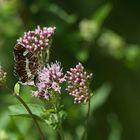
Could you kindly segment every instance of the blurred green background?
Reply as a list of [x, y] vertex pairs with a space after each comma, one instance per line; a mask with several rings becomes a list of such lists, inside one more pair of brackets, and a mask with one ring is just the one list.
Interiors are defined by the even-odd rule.
[[[67, 70], [72, 67], [80, 61], [86, 68], [89, 72], [93, 72], [94, 76], [91, 87], [94, 92], [94, 95], [92, 99], [92, 112], [90, 117], [90, 121], [88, 129], [88, 140], [140, 140], [140, 60], [140, 1], [124, 0], [112, 0], [108, 1], [102, 0], [69, 0], [71, 1], [62, 0], [0, 0], [0, 63], [7, 72], [7, 84], [12, 89], [17, 80], [13, 75], [14, 60], [13, 57], [13, 48], [16, 43], [16, 39], [23, 35], [24, 31], [33, 30], [37, 25], [44, 26], [56, 26], [57, 29], [55, 34], [51, 51], [51, 60], [54, 61], [56, 60], [61, 61], [64, 70]], [[36, 131], [32, 122], [30, 119], [19, 117], [9, 117], [8, 106], [13, 104], [17, 104], [18, 102], [9, 91], [1, 87], [0, 90], [0, 140], [39, 140]], [[73, 105], [71, 101], [66, 97], [64, 100], [68, 112], [68, 116], [63, 125], [66, 140], [79, 140], [83, 127], [84, 121], [83, 106]], [[27, 102], [36, 102], [36, 99], [31, 98], [27, 88], [22, 87], [22, 95]], [[42, 126], [48, 138], [52, 140], [55, 139], [52, 131], [47, 126]]]

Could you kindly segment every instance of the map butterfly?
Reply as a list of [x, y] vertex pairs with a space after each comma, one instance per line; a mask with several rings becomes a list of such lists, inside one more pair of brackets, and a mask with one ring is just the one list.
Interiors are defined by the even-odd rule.
[[15, 61], [14, 74], [19, 77], [19, 82], [25, 85], [34, 85], [34, 80], [37, 75], [37, 73], [40, 67], [40, 64], [38, 58], [33, 52], [29, 52], [22, 44], [16, 44], [14, 48], [14, 57]]

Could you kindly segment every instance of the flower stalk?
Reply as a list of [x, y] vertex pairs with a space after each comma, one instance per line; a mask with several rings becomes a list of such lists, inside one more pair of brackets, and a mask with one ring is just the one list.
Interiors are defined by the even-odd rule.
[[60, 105], [59, 107], [57, 106], [54, 108], [56, 109], [56, 113], [58, 120], [58, 125], [56, 130], [58, 138], [58, 140], [64, 140], [64, 136], [62, 127], [62, 123], [59, 112], [60, 110]]
[[64, 140], [63, 130], [62, 127], [62, 123], [60, 122], [58, 127], [57, 130], [58, 140], [61, 139], [59, 140]]
[[86, 120], [83, 134], [82, 135], [81, 140], [86, 140], [87, 135], [87, 131], [89, 122], [90, 112], [90, 97], [89, 100], [87, 104], [87, 109]]

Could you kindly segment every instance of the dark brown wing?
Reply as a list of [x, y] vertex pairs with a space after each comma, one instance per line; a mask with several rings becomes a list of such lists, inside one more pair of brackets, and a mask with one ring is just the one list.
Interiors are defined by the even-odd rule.
[[14, 56], [15, 62], [14, 73], [17, 77], [18, 75], [19, 80], [24, 83], [28, 80], [27, 72], [25, 70], [26, 64], [25, 60], [26, 62], [26, 58], [23, 54], [26, 50], [26, 48], [20, 44], [16, 44], [16, 46], [14, 48]]
[[14, 49], [14, 53], [15, 63], [14, 73], [18, 76], [19, 80], [22, 83], [30, 85], [30, 83], [33, 83], [34, 79], [35, 75], [36, 76], [40, 66], [39, 61], [37, 56], [31, 52], [28, 51], [25, 47], [20, 44], [17, 44]]

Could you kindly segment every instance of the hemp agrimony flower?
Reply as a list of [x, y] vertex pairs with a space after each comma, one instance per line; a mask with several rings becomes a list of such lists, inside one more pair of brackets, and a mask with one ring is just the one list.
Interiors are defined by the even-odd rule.
[[48, 56], [46, 54], [49, 50], [48, 46], [51, 40], [56, 28], [54, 27], [44, 27], [42, 30], [39, 26], [33, 31], [29, 31], [24, 33], [24, 36], [18, 39], [17, 42], [17, 43], [14, 48], [14, 53], [15, 65], [14, 72], [16, 76], [18, 76], [19, 81], [21, 84], [28, 85], [34, 85], [34, 79], [37, 75], [38, 71], [40, 71], [45, 64], [46, 59]]
[[7, 73], [2, 69], [2, 66], [0, 66], [0, 85], [2, 85], [5, 81]]
[[53, 34], [54, 34], [56, 27], [44, 27], [42, 30], [39, 26], [33, 31], [31, 31], [25, 32], [23, 37], [18, 39], [17, 42], [17, 44], [22, 44], [25, 48], [31, 52], [37, 52], [41, 50], [42, 50], [49, 45], [49, 41]]
[[67, 71], [66, 79], [68, 80], [68, 86], [67, 91], [70, 93], [68, 94], [74, 97], [74, 103], [78, 103], [87, 102], [89, 100], [90, 96], [89, 91], [90, 93], [89, 88], [89, 81], [90, 81], [92, 77], [92, 73], [88, 74], [86, 74], [88, 73], [84, 71], [84, 68], [80, 62], [75, 68], [71, 68], [70, 71]]
[[61, 93], [61, 85], [59, 85], [65, 81], [65, 77], [62, 71], [62, 70], [61, 66], [59, 62], [55, 62], [57, 63], [52, 63], [49, 65], [48, 63], [47, 67], [44, 67], [38, 74], [36, 85], [38, 90], [33, 93], [33, 96], [40, 97], [41, 97], [48, 100], [51, 96], [50, 92], [51, 92]]
[[[48, 27], [50, 28], [45, 27], [42, 29], [38, 26], [35, 30], [31, 31], [25, 32], [23, 37], [19, 38], [14, 48], [14, 54], [15, 66], [14, 71], [17, 76], [20, 83], [26, 85], [32, 85], [37, 89], [34, 91], [32, 91], [32, 95], [41, 99], [45, 102], [45, 107], [39, 110], [41, 117], [36, 114], [43, 122], [57, 130], [58, 136], [58, 140], [60, 136], [62, 140], [64, 139], [62, 132], [62, 122], [66, 115], [65, 111], [63, 111], [63, 105], [61, 101], [61, 93], [62, 83], [67, 80], [68, 85], [67, 90], [70, 95], [74, 97], [74, 103], [79, 103], [88, 102], [87, 119], [88, 121], [90, 109], [90, 91], [89, 87], [90, 81], [92, 77], [92, 73], [88, 74], [84, 69], [83, 65], [80, 63], [74, 68], [72, 68], [64, 74], [62, 70], [60, 62], [48, 63], [49, 59], [49, 49], [51, 46], [51, 40], [56, 28], [54, 27]], [[19, 84], [15, 84], [14, 93], [15, 97], [19, 100], [26, 109], [34, 121], [39, 133], [42, 140], [45, 140], [45, 138], [36, 119], [33, 114], [35, 113], [34, 110], [31, 110], [29, 105], [23, 100], [19, 93], [19, 88], [20, 90]], [[0, 66], [0, 82], [5, 78], [6, 74]], [[39, 105], [35, 104], [36, 108]], [[85, 130], [83, 134], [87, 131]]]

